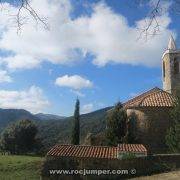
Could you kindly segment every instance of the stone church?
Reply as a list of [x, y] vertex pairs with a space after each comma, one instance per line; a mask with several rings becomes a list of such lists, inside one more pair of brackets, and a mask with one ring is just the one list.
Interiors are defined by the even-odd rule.
[[177, 49], [175, 42], [171, 35], [167, 49], [164, 53], [162, 57], [162, 75], [163, 89], [158, 88], [156, 87], [146, 92], [131, 99], [124, 104], [124, 108], [126, 109], [128, 117], [133, 114], [136, 115], [137, 122], [136, 123], [137, 129], [136, 133], [138, 142], [144, 144], [148, 150], [153, 153], [166, 152], [167, 148], [165, 142], [165, 137], [167, 130], [171, 124], [170, 112], [174, 104], [175, 96], [179, 88], [180, 90], [180, 50]]
[[[84, 168], [89, 167], [104, 169], [102, 168], [107, 167], [109, 168], [118, 169], [123, 167], [127, 169], [134, 166], [141, 169], [141, 164], [146, 169], [142, 168], [143, 172], [148, 168], [152, 170], [152, 165], [150, 161], [143, 161], [147, 159], [142, 159], [134, 161], [114, 161], [122, 158], [124, 154], [131, 153], [135, 155], [136, 157], [147, 156], [147, 153], [163, 153], [167, 152], [167, 147], [165, 141], [165, 137], [168, 130], [172, 122], [170, 115], [170, 111], [171, 111], [174, 105], [176, 94], [180, 86], [180, 50], [177, 49], [173, 37], [171, 37], [167, 49], [164, 53], [162, 57], [162, 73], [163, 89], [161, 89], [156, 87], [148, 91], [129, 100], [123, 104], [124, 109], [125, 109], [130, 121], [130, 116], [135, 115], [136, 129], [135, 133], [136, 137], [136, 144], [120, 144], [116, 147], [102, 146], [106, 139], [103, 133], [96, 134], [94, 137], [90, 134], [86, 139], [85, 145], [55, 145], [47, 154], [47, 158], [52, 161], [61, 164], [56, 159], [62, 160], [59, 158], [66, 159], [66, 164], [70, 162], [71, 158], [73, 159], [72, 164], [79, 161], [79, 164], [75, 168], [76, 170], [79, 165]], [[163, 160], [158, 157], [159, 159], [154, 165], [158, 164]], [[102, 161], [104, 159], [107, 161]], [[100, 159], [99, 161], [96, 159]], [[112, 109], [108, 110], [111, 111]], [[169, 157], [168, 162], [169, 164]]]

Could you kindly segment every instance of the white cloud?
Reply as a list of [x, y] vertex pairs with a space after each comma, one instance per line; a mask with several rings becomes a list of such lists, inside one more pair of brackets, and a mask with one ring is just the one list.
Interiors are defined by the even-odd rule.
[[78, 90], [75, 90], [71, 89], [70, 92], [71, 92], [78, 96], [79, 97], [85, 97], [85, 94], [84, 94]]
[[56, 85], [63, 87], [67, 87], [72, 88], [76, 90], [79, 90], [85, 88], [89, 88], [93, 87], [93, 83], [89, 80], [82, 77], [78, 75], [71, 75], [73, 76], [63, 75], [65, 76], [58, 77], [55, 82]]
[[15, 69], [22, 68], [30, 69], [34, 67], [36, 67], [40, 64], [41, 60], [39, 58], [39, 60], [34, 58], [31, 56], [19, 54], [18, 54], [14, 56], [5, 57], [7, 58], [2, 58], [2, 61], [6, 63], [7, 63], [7, 67], [11, 69]]
[[50, 104], [49, 103], [48, 100], [44, 97], [43, 92], [40, 88], [35, 86], [31, 86], [28, 90], [18, 91], [12, 91], [4, 90], [0, 90], [0, 99], [1, 99], [0, 103], [0, 107], [3, 108], [10, 108], [25, 109], [34, 113], [40, 112], [41, 111], [46, 107]]
[[86, 104], [82, 106], [82, 112], [83, 114], [88, 113], [93, 111], [94, 105], [91, 103], [87, 104]]
[[0, 83], [7, 82], [12, 82], [12, 78], [8, 75], [7, 71], [3, 70], [0, 70]]
[[[103, 66], [109, 63], [117, 63], [140, 64], [148, 66], [156, 66], [160, 64], [162, 52], [166, 46], [168, 38], [171, 32], [168, 28], [171, 20], [167, 13], [162, 16], [158, 17], [158, 19], [161, 23], [162, 34], [153, 38], [152, 38], [146, 43], [143, 41], [138, 41], [136, 40], [139, 35], [137, 29], [143, 27], [147, 19], [143, 19], [136, 22], [135, 26], [129, 26], [126, 18], [120, 14], [115, 13], [113, 10], [104, 3], [99, 3], [94, 5], [92, 15], [90, 16], [82, 16], [72, 20], [70, 16], [72, 9], [72, 4], [67, 0], [32, 0], [31, 2], [33, 7], [38, 10], [36, 12], [44, 17], [48, 17], [48, 22], [50, 26], [50, 31], [45, 30], [43, 27], [39, 26], [38, 29], [34, 26], [34, 22], [30, 19], [23, 27], [22, 33], [18, 36], [16, 32], [18, 30], [12, 26], [12, 16], [8, 16], [6, 12], [1, 12], [0, 17], [0, 49], [13, 52], [14, 55], [3, 59], [8, 68], [18, 69], [19, 68], [33, 68], [39, 65], [44, 61], [47, 61], [58, 64], [67, 64], [79, 61], [82, 57], [86, 56], [87, 52], [95, 56], [93, 61], [94, 65]], [[17, 8], [13, 7], [6, 3], [4, 6], [9, 6], [9, 14], [17, 14]], [[26, 12], [22, 11], [22, 15], [25, 16]]]

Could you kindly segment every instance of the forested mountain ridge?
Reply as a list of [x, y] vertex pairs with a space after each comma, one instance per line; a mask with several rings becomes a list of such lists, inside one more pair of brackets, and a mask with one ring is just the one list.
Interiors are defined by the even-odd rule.
[[[46, 114], [45, 116], [45, 120], [25, 110], [21, 109], [0, 109], [0, 132], [2, 132], [4, 128], [8, 126], [8, 124], [12, 123], [18, 120], [25, 119], [29, 119], [34, 121], [38, 127], [39, 132], [38, 135], [41, 138], [44, 145], [47, 150], [52, 146], [57, 143], [70, 143], [71, 135], [71, 130], [72, 126], [73, 116], [65, 118], [62, 118], [58, 120], [57, 118], [53, 119], [54, 118], [51, 119], [54, 115], [52, 115], [51, 114], [50, 120], [48, 120]], [[86, 137], [87, 133], [92, 132], [90, 133], [96, 134], [101, 132], [104, 131], [106, 124], [106, 114], [108, 110], [112, 108], [113, 107], [108, 107], [89, 113], [80, 115], [80, 124], [81, 138], [81, 142], [83, 142], [85, 137]], [[40, 117], [44, 117], [44, 114], [39, 114], [42, 116]], [[56, 114], [55, 117], [57, 117]]]
[[34, 115], [36, 116], [36, 117], [41, 120], [61, 120], [67, 118], [64, 116], [62, 116], [50, 114], [39, 113]]
[[38, 118], [28, 111], [27, 111], [23, 109], [0, 109], [0, 132], [9, 124], [18, 120], [23, 119], [38, 120]]

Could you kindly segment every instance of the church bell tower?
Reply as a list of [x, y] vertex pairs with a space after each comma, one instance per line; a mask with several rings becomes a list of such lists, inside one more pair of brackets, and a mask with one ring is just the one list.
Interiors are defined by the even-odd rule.
[[173, 37], [171, 36], [169, 40], [168, 48], [167, 49], [163, 55], [162, 58], [162, 62], [163, 86], [163, 90], [164, 90], [170, 93], [175, 94], [177, 93], [177, 90], [180, 90], [180, 50], [177, 49], [176, 44]]

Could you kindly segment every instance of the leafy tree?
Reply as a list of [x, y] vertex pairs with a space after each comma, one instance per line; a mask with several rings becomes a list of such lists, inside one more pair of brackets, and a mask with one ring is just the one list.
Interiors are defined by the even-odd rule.
[[[21, 120], [13, 124], [6, 128], [2, 134], [1, 141], [3, 150], [8, 151], [9, 151], [13, 154], [23, 154], [34, 151], [38, 148], [40, 144], [39, 138], [38, 140], [36, 136], [38, 131], [37, 128], [33, 122], [29, 120]], [[39, 143], [37, 143], [38, 141]]]
[[166, 138], [166, 143], [169, 148], [171, 152], [175, 153], [179, 153], [180, 151], [180, 96], [178, 95], [176, 99], [175, 105], [171, 113], [172, 126], [170, 128], [167, 133]]
[[72, 137], [71, 143], [75, 145], [78, 145], [80, 140], [80, 102], [78, 98], [76, 101], [74, 115], [74, 120], [73, 124]]
[[129, 118], [127, 124], [127, 131], [125, 139], [126, 143], [136, 143], [137, 138], [136, 134], [137, 130], [137, 117], [135, 113], [132, 113]]
[[125, 136], [126, 128], [126, 122], [127, 116], [125, 110], [124, 110], [122, 105], [119, 101], [109, 113], [108, 111], [107, 120], [107, 127], [106, 134], [107, 144], [109, 145], [116, 146], [117, 144], [122, 142], [123, 137]]
[[7, 151], [8, 151], [13, 154], [15, 154], [15, 137], [13, 132], [14, 128], [13, 126], [9, 126], [11, 127], [7, 127], [3, 132], [1, 138], [1, 146], [2, 150]]

